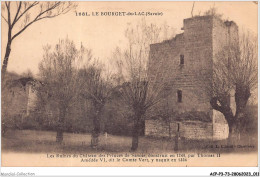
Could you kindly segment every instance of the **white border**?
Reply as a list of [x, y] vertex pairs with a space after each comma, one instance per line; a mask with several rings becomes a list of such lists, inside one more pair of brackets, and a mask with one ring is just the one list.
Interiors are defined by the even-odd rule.
[[[0, 167], [0, 172], [2, 173], [15, 174], [16, 177], [18, 173], [33, 173], [37, 176], [208, 176], [212, 172], [260, 172], [259, 163], [260, 157], [259, 159], [259, 152], [258, 155], [258, 167]], [[259, 87], [260, 75], [258, 71], [258, 94], [259, 92]], [[259, 19], [259, 13], [258, 16], [258, 34], [260, 30]], [[260, 8], [259, 4], [259, 0], [258, 1], [258, 13]], [[260, 37], [258, 36], [258, 46], [259, 46]], [[228, 0], [231, 1], [243, 1], [241, 0]], [[259, 116], [259, 106], [258, 104], [258, 118]], [[260, 148], [259, 145], [259, 140], [258, 143], [258, 152]], [[258, 131], [258, 137], [260, 137], [260, 132]], [[259, 59], [259, 49], [258, 47], [258, 57]], [[260, 125], [258, 120], [258, 130]], [[258, 61], [258, 69], [260, 65]], [[115, 1], [113, 0], [105, 0], [108, 1]], [[139, 0], [131, 0], [134, 1], [141, 1]], [[214, 0], [217, 1], [224, 1], [222, 0]], [[144, 1], [150, 1], [148, 0], [141, 0]], [[163, 0], [166, 1], [172, 1], [170, 0]], [[190, 1], [188, 0], [181, 0], [184, 1]], [[2, 48], [0, 47], [0, 53]], [[243, 0], [246, 1], [251, 1], [249, 0]], [[9, 176], [14, 176], [13, 174]], [[49, 1], [51, 0], [44, 0]], [[96, 0], [101, 1], [103, 0]], [[154, 1], [156, 0], [149, 0]], [[0, 130], [1, 132], [1, 125]], [[10, 1], [16, 1], [12, 0]], [[1, 146], [1, 140], [0, 143]], [[0, 150], [1, 153], [1, 147]]]

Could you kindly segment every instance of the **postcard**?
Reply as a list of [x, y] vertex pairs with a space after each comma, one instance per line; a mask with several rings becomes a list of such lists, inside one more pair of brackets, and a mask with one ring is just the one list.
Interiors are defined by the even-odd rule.
[[2, 68], [1, 73], [2, 94], [1, 115], [1, 162], [3, 167], [216, 167], [258, 167], [258, 39], [258, 2], [244, 1], [202, 2], [198, 1], [190, 2], [179, 1], [161, 2], [147, 2], [141, 1], [125, 2], [21, 1], [1, 1]]

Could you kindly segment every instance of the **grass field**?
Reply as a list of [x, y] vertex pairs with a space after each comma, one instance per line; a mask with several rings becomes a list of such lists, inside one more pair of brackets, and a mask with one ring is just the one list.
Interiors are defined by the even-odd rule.
[[[56, 132], [47, 131], [27, 130], [8, 130], [4, 137], [2, 137], [2, 152], [9, 152], [46, 153], [54, 152], [65, 153], [77, 153], [86, 152], [90, 153], [103, 152], [129, 152], [131, 145], [132, 137], [120, 136], [108, 135], [106, 139], [102, 134], [100, 137], [100, 143], [97, 149], [93, 149], [90, 147], [91, 139], [91, 134], [82, 134], [64, 133], [64, 139], [61, 145], [56, 143]], [[226, 148], [227, 141], [194, 140], [190, 141], [185, 140], [181, 140], [179, 144], [179, 151], [185, 152], [189, 151], [196, 152], [238, 152], [257, 151], [257, 138], [252, 143], [252, 140], [237, 144], [241, 146], [240, 148]], [[144, 153], [161, 153], [174, 152], [174, 148], [175, 144], [174, 139], [164, 138], [140, 137], [139, 142], [139, 147], [137, 152]], [[217, 144], [218, 147], [222, 146], [225, 148], [215, 148]], [[250, 145], [254, 147], [241, 147], [243, 146], [247, 146]]]

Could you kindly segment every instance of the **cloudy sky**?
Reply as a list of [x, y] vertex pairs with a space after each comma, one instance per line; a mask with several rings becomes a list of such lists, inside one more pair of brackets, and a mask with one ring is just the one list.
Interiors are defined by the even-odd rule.
[[[38, 65], [42, 58], [43, 52], [42, 47], [47, 44], [55, 45], [59, 39], [65, 38], [67, 37], [71, 39], [78, 45], [82, 42], [87, 48], [91, 48], [95, 57], [105, 62], [109, 62], [108, 59], [111, 53], [116, 46], [124, 45], [125, 42], [124, 31], [129, 23], [134, 23], [142, 18], [141, 16], [124, 16], [119, 17], [95, 16], [82, 17], [76, 16], [76, 11], [71, 11], [71, 12], [53, 19], [48, 19], [37, 22], [31, 26], [13, 41], [11, 54], [8, 67], [8, 71], [13, 71], [19, 73], [25, 72], [29, 69], [36, 75], [38, 71]], [[152, 22], [158, 24], [162, 24], [166, 22], [170, 27], [175, 28], [177, 33], [181, 32], [181, 28], [183, 24], [183, 19], [191, 17], [191, 11], [193, 2], [78, 2], [77, 12], [100, 12], [150, 12], [162, 12], [163, 16], [153, 16], [145, 17], [148, 22]], [[211, 7], [215, 6], [218, 10], [219, 13], [223, 13], [225, 19], [232, 20], [236, 22], [240, 28], [248, 29], [253, 32], [257, 33], [257, 5], [252, 2], [195, 2], [194, 15], [201, 13], [201, 14]], [[2, 53], [1, 51], [2, 60], [5, 53], [5, 49], [7, 37], [7, 26], [3, 19], [2, 22]]]

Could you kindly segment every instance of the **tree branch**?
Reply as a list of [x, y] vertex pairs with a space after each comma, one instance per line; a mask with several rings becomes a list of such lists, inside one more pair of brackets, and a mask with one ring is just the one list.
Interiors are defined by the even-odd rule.
[[195, 2], [194, 0], [191, 12], [191, 16], [193, 17], [193, 13]]
[[[23, 28], [12, 37], [12, 40], [19, 35], [27, 28], [32, 24], [40, 20], [47, 18], [53, 18], [60, 15], [64, 13], [64, 11], [63, 9], [61, 12], [60, 12], [54, 15], [52, 15], [41, 17], [44, 13], [45, 14], [50, 11], [54, 9], [59, 6], [61, 2], [58, 2], [53, 5], [53, 6], [38, 14], [31, 22], [24, 26], [24, 28]], [[65, 12], [66, 14], [68, 11]]]
[[1, 14], [1, 16], [8, 25], [8, 22], [6, 18]]
[[213, 97], [210, 101], [210, 103], [213, 109], [214, 109], [222, 113], [223, 113], [223, 110], [221, 106], [219, 106], [217, 102], [218, 102], [218, 99], [215, 97]]
[[19, 4], [16, 14], [14, 18], [14, 20], [12, 24], [12, 28], [14, 25], [14, 23], [16, 20], [21, 8], [22, 2], [20, 0]]
[[35, 1], [34, 3], [30, 5], [27, 9], [23, 10], [25, 11], [23, 12], [18, 16], [20, 17], [17, 17], [17, 19], [13, 21], [13, 22], [12, 26], [14, 26], [14, 24], [18, 21], [19, 21], [20, 18], [28, 11], [33, 7], [37, 5], [38, 4], [40, 3]]
[[11, 25], [11, 21], [10, 8], [10, 2], [7, 3], [6, 1], [5, 4], [7, 9], [8, 15], [8, 23], [9, 29]]

